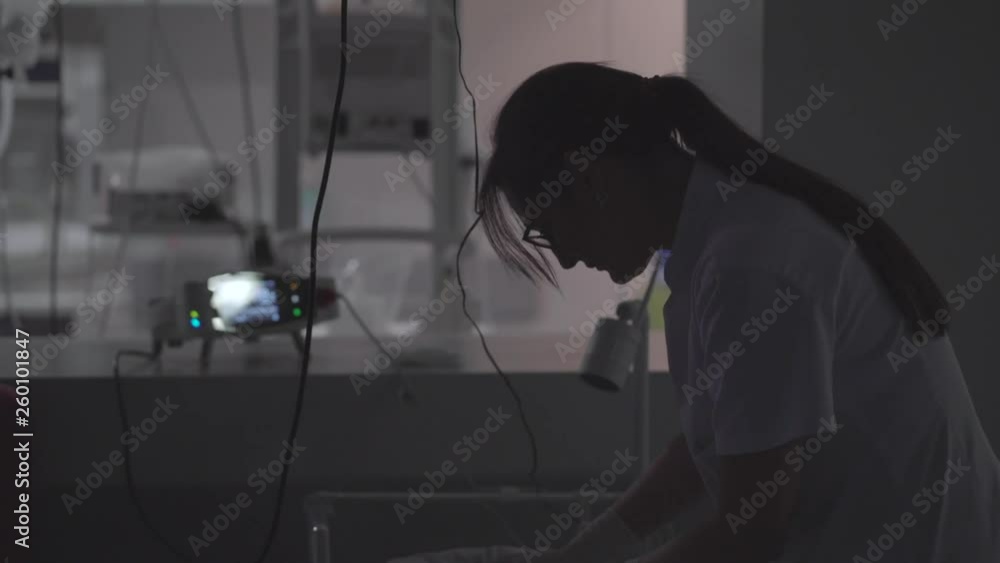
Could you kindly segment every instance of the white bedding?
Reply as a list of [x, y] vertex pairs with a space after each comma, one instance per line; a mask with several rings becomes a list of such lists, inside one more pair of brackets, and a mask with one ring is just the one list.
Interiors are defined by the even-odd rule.
[[[525, 555], [521, 548], [509, 546], [495, 546], [483, 548], [459, 548], [443, 551], [422, 553], [391, 559], [386, 563], [523, 563], [528, 563]], [[637, 563], [639, 559], [635, 558], [626, 561], [623, 563]]]
[[511, 563], [525, 560], [521, 548], [509, 546], [493, 546], [491, 547], [480, 547], [458, 548], [443, 551], [422, 553], [391, 559], [386, 563]]

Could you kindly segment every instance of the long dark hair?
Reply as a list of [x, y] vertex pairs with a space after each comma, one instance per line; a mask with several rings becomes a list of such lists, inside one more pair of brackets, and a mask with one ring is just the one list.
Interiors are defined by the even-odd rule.
[[[660, 76], [651, 79], [595, 63], [564, 63], [537, 72], [516, 89], [497, 116], [493, 133], [493, 151], [476, 200], [489, 242], [507, 267], [537, 281], [543, 279], [556, 284], [550, 262], [538, 249], [520, 240], [525, 223], [510, 207], [510, 201], [534, 201], [543, 193], [543, 182], [555, 181], [566, 168], [566, 155], [591, 141], [610, 121], [617, 119], [627, 126], [627, 134], [606, 145], [605, 153], [641, 156], [663, 141], [679, 142], [720, 171], [747, 161], [749, 152], [767, 149], [735, 123], [696, 85], [682, 76]], [[867, 263], [875, 271], [915, 331], [919, 321], [933, 318], [948, 304], [933, 279], [891, 227], [880, 218], [873, 218], [873, 223], [860, 234], [851, 236]], [[844, 226], [854, 224], [864, 203], [819, 174], [771, 152], [750, 180], [797, 199], [827, 220], [832, 227], [848, 235]], [[568, 186], [563, 197], [572, 197], [572, 186]]]

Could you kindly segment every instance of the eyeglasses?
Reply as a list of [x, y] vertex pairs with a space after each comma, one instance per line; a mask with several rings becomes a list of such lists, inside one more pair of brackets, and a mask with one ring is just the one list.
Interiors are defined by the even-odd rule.
[[522, 241], [526, 242], [540, 248], [547, 249], [553, 249], [553, 244], [540, 231], [530, 226], [526, 226], [522, 236]]

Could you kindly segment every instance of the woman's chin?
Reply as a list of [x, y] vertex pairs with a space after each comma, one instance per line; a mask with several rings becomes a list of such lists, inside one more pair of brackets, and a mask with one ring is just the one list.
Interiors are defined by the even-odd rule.
[[610, 278], [615, 284], [622, 285], [632, 280], [636, 275], [634, 272], [627, 271], [621, 270], [610, 270], [607, 272]]
[[649, 269], [649, 261], [644, 262], [628, 267], [611, 268], [606, 271], [613, 282], [619, 285], [625, 284], [644, 274]]

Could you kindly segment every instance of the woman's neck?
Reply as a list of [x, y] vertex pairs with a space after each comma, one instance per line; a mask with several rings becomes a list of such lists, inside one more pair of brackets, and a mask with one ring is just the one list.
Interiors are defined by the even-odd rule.
[[685, 199], [696, 162], [696, 157], [676, 148], [667, 149], [668, 154], [662, 155], [659, 166], [659, 176], [657, 184], [665, 188], [658, 191], [660, 197], [657, 205], [653, 206], [658, 217], [656, 226], [657, 238], [656, 242], [661, 249], [670, 249], [673, 245]]

